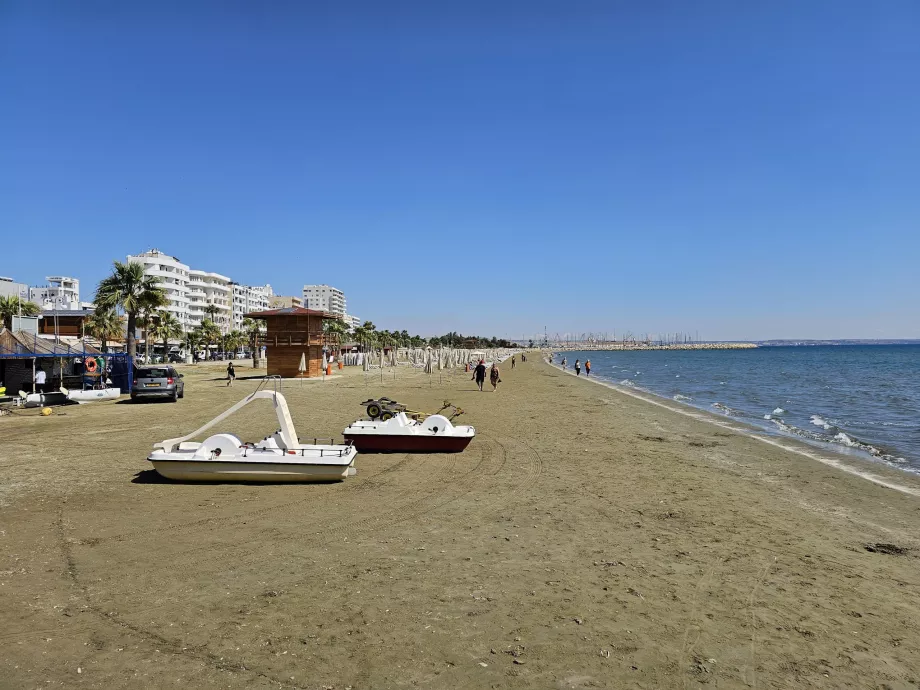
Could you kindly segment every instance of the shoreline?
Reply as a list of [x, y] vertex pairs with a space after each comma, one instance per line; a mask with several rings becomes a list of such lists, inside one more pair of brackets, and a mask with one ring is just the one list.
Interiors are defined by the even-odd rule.
[[[597, 377], [579, 376], [569, 369], [565, 369], [543, 357], [542, 361], [547, 365], [579, 380], [585, 380], [600, 385], [636, 399], [703, 422], [727, 429], [759, 441], [808, 458], [882, 486], [913, 496], [920, 497], [920, 476], [908, 469], [903, 469], [872, 459], [871, 455], [862, 451], [866, 458], [837, 451], [831, 447], [824, 449], [806, 441], [776, 433], [772, 434], [758, 427], [740, 420], [728, 419], [704, 409], [649, 392], [629, 388]], [[887, 477], [879, 474], [875, 469], [883, 469], [902, 476], [917, 478], [918, 486], [896, 482], [897, 476]], [[845, 462], [845, 458], [853, 461], [853, 465]]]

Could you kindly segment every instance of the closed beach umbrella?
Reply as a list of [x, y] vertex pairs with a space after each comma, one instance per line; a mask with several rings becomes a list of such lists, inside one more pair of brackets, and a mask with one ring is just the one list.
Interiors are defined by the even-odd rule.
[[302, 377], [307, 370], [307, 367], [305, 353], [302, 353], [298, 369], [298, 371]]

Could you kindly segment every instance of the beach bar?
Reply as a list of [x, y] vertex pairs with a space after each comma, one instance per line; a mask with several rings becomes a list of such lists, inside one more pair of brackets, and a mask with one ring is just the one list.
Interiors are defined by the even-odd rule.
[[267, 375], [278, 375], [284, 378], [317, 377], [322, 375], [322, 364], [324, 340], [323, 321], [337, 317], [325, 312], [298, 307], [288, 307], [279, 309], [255, 312], [246, 314], [245, 318], [266, 320], [266, 333], [260, 337], [260, 344], [266, 347]]

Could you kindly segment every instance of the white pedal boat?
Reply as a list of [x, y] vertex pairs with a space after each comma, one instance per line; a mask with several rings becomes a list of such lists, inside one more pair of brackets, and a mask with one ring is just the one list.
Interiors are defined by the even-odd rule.
[[[255, 392], [197, 430], [183, 437], [164, 441], [154, 445], [155, 450], [147, 457], [157, 472], [166, 478], [185, 481], [294, 482], [338, 481], [356, 474], [354, 463], [357, 452], [353, 445], [321, 444], [301, 444], [298, 440], [285, 398], [280, 392], [263, 390]], [[246, 405], [258, 399], [272, 400], [280, 426], [279, 430], [256, 443], [244, 443], [235, 435], [223, 433], [214, 435], [199, 443], [188, 441], [217, 424]]]
[[475, 435], [475, 428], [471, 426], [454, 426], [448, 418], [439, 414], [429, 416], [422, 421], [417, 421], [408, 417], [405, 412], [400, 412], [388, 420], [359, 420], [351, 424], [344, 430], [343, 435], [347, 441], [351, 441], [359, 451], [396, 452], [433, 452], [437, 453], [460, 452], [464, 450]]

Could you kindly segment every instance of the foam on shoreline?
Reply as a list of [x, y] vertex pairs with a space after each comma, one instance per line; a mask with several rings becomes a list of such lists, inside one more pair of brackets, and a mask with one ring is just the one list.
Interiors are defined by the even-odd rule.
[[591, 377], [576, 377], [575, 372], [562, 369], [543, 358], [544, 363], [565, 374], [600, 385], [636, 399], [661, 407], [672, 412], [723, 428], [761, 442], [808, 458], [887, 488], [916, 497], [920, 497], [920, 489], [904, 485], [859, 467], [854, 466], [844, 461], [842, 457], [832, 457], [774, 437], [767, 436], [755, 428], [721, 418], [686, 405], [675, 406], [666, 399], [640, 389], [633, 384], [618, 385], [611, 382]]

